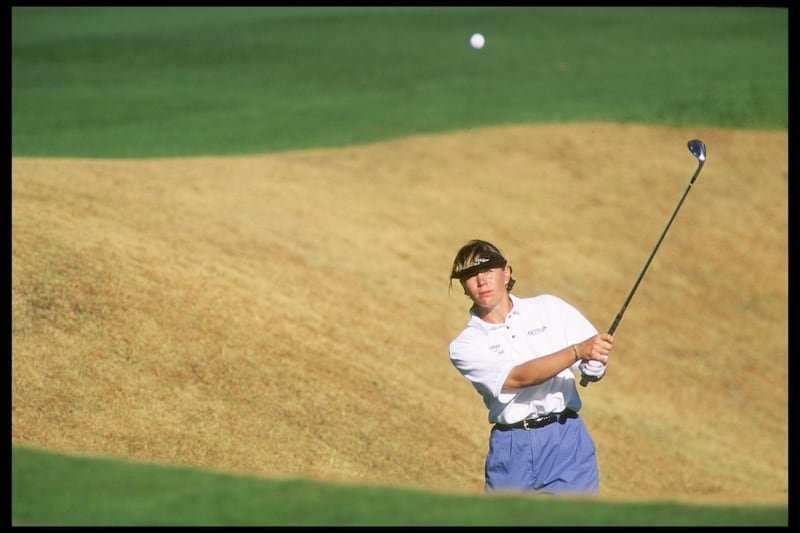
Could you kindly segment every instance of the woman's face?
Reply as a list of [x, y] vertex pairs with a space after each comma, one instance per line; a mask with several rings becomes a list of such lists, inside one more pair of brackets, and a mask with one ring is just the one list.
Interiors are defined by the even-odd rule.
[[496, 267], [481, 271], [461, 282], [466, 293], [477, 306], [486, 309], [493, 309], [507, 294], [506, 285], [510, 278], [510, 269], [508, 265], [504, 267]]

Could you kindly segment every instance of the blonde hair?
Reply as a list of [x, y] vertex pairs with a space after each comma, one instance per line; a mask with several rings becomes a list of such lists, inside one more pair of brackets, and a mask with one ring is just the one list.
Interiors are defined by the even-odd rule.
[[[478, 239], [474, 239], [469, 241], [459, 249], [454, 259], [451, 270], [450, 281], [450, 290], [452, 290], [452, 280], [455, 279], [462, 281], [481, 270], [496, 267], [506, 267], [507, 261], [500, 250], [493, 244], [487, 241]], [[515, 280], [511, 277], [506, 287], [509, 291], [514, 287]]]

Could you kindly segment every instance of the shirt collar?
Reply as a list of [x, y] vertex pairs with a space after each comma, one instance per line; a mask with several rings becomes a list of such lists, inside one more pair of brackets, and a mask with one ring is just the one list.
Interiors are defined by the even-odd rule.
[[[470, 310], [470, 317], [468, 322], [468, 326], [475, 327], [483, 333], [486, 334], [493, 330], [501, 327], [505, 327], [505, 323], [496, 324], [487, 322], [479, 318], [472, 307]], [[520, 315], [519, 306], [520, 298], [510, 293], [509, 294], [512, 304], [512, 309], [505, 319], [507, 319], [512, 316]]]

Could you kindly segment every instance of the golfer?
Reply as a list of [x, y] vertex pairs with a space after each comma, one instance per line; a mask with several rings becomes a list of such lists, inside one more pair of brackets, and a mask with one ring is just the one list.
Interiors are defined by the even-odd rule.
[[485, 486], [487, 491], [516, 490], [544, 493], [598, 493], [599, 485], [595, 445], [579, 413], [582, 403], [576, 385], [575, 374], [582, 374], [590, 381], [599, 381], [604, 375], [614, 337], [607, 333], [601, 334], [579, 311], [562, 299], [549, 294], [520, 298], [510, 293], [515, 281], [512, 277], [512, 268], [496, 246], [484, 240], [471, 240], [458, 250], [452, 265], [451, 278], [459, 280], [471, 303], [467, 325], [449, 344], [450, 361], [482, 396], [492, 426], [485, 464]]

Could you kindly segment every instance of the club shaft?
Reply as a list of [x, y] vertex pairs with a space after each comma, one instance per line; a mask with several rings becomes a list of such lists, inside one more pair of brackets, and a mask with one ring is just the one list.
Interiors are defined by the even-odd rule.
[[[607, 333], [614, 334], [633, 296], [645, 274], [653, 258], [678, 212], [701, 170], [704, 164], [704, 156], [699, 162], [697, 168], [688, 183], [679, 201], [666, 224], [659, 237], [626, 297], [621, 307]], [[585, 376], [581, 379], [580, 384], [584, 387], [589, 383]]]
[[628, 305], [645, 274], [652, 260], [671, 225], [703, 166], [704, 162], [700, 161], [696, 170], [687, 185], [679, 201], [666, 224], [635, 281], [608, 331], [609, 334], [614, 334], [626, 310]]

